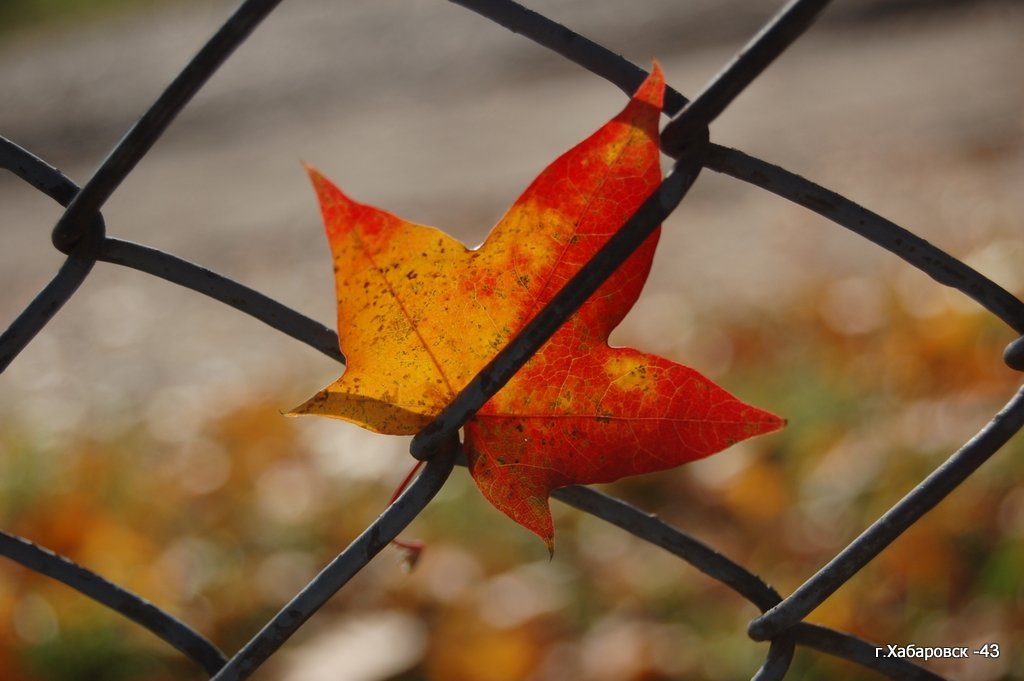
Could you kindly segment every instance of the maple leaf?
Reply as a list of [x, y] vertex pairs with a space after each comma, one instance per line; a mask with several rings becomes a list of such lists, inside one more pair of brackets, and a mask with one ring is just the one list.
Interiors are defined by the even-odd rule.
[[[523, 193], [478, 249], [472, 250], [437, 229], [411, 223], [389, 213], [351, 200], [316, 170], [307, 167], [319, 199], [334, 260], [340, 345], [348, 361], [343, 376], [292, 412], [337, 417], [381, 433], [413, 435], [427, 425], [592, 256], [658, 186], [660, 179], [658, 124], [665, 88], [658, 64], [621, 113], [545, 169]], [[521, 370], [464, 425], [464, 442], [469, 468], [478, 488], [494, 506], [553, 546], [554, 531], [548, 501], [551, 490], [572, 484], [610, 482], [625, 476], [666, 469], [710, 455], [740, 440], [782, 427], [784, 420], [742, 402], [694, 370], [668, 360], [627, 348], [609, 348], [607, 337], [635, 303], [650, 269], [659, 234], [655, 232], [570, 318]]]

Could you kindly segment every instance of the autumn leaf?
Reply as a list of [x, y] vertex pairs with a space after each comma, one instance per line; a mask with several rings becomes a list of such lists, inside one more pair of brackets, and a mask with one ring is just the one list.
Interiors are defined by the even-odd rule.
[[[410, 222], [350, 199], [317, 171], [307, 168], [318, 196], [334, 260], [340, 345], [348, 361], [344, 375], [293, 412], [342, 418], [379, 433], [410, 435], [422, 430], [556, 293], [650, 195], [660, 183], [658, 124], [665, 87], [658, 65], [620, 114], [546, 168], [523, 193], [478, 249], [472, 250], [439, 230]], [[471, 473], [482, 494], [500, 510], [553, 546], [554, 531], [547, 500], [552, 490], [566, 485], [609, 482], [625, 476], [666, 469], [709, 455], [745, 438], [779, 429], [782, 419], [742, 402], [689, 367], [631, 349], [608, 347], [608, 336], [634, 304], [649, 273], [658, 238], [656, 231], [464, 427], [464, 445]]]

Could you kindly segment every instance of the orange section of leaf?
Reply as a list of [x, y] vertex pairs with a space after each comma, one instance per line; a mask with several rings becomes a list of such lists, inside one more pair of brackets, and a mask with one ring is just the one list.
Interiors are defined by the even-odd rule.
[[[609, 239], [660, 183], [658, 124], [665, 85], [658, 65], [620, 114], [548, 166], [528, 187], [479, 248], [473, 251], [441, 232], [352, 201], [317, 171], [308, 169], [320, 201], [335, 265], [340, 343], [349, 365], [343, 376], [294, 411], [343, 418], [380, 433], [413, 434], [422, 429]], [[659, 235], [656, 231], [581, 307], [509, 383], [465, 427], [465, 445], [471, 472], [482, 493], [492, 504], [553, 546], [553, 530], [547, 497], [554, 488], [576, 483], [607, 482], [625, 476], [669, 468], [714, 453], [740, 440], [781, 427], [782, 419], [743, 403], [691, 369], [662, 358], [606, 344], [609, 334], [634, 304], [648, 275]]]

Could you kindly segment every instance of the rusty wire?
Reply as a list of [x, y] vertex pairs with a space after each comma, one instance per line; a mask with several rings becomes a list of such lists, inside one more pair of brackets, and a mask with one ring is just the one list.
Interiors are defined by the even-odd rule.
[[[692, 101], [669, 87], [664, 112], [672, 117], [662, 133], [664, 151], [677, 160], [664, 182], [619, 231], [413, 442], [410, 453], [429, 462], [417, 480], [379, 517], [239, 651], [228, 658], [198, 632], [147, 601], [58, 555], [21, 538], [0, 532], [0, 554], [66, 584], [152, 631], [219, 681], [247, 678], [430, 502], [460, 458], [457, 429], [475, 413], [683, 200], [702, 168], [747, 182], [797, 203], [897, 255], [938, 282], [963, 292], [1020, 334], [1024, 334], [1024, 304], [999, 285], [905, 229], [831, 191], [776, 166], [711, 142], [708, 126], [780, 53], [809, 28], [828, 0], [794, 0], [786, 5]], [[0, 136], [0, 165], [67, 208], [52, 231], [53, 244], [68, 257], [51, 281], [0, 336], [0, 371], [6, 368], [71, 297], [99, 261], [121, 265], [154, 275], [225, 303], [343, 363], [333, 330], [237, 282], [173, 255], [107, 235], [101, 208], [201, 87], [281, 0], [245, 0], [129, 131], [82, 188], [30, 152]], [[909, 661], [877, 656], [875, 645], [850, 634], [804, 622], [803, 618], [962, 482], [1024, 426], [1024, 391], [1017, 393], [979, 433], [786, 598], [746, 568], [676, 528], [614, 497], [581, 486], [557, 490], [553, 497], [666, 550], [751, 602], [761, 614], [748, 625], [750, 637], [773, 642], [755, 679], [781, 679], [787, 674], [796, 646], [806, 646], [899, 679], [938, 679], [937, 675]], [[637, 87], [647, 72], [604, 47], [510, 0], [451, 0], [558, 53], [630, 93]], [[1024, 369], [1024, 340], [1017, 339], [1006, 349], [1005, 362], [1013, 368]]]

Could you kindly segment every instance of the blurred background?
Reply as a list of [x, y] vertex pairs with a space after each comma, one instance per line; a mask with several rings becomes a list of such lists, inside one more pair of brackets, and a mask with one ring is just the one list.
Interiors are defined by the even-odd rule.
[[[51, 548], [154, 601], [232, 652], [381, 511], [410, 465], [405, 439], [371, 435], [342, 422], [280, 415], [338, 376], [341, 366], [238, 312], [139, 272], [100, 263], [83, 287], [0, 379], [0, 526]], [[788, 594], [979, 429], [1016, 389], [1020, 379], [1000, 362], [1011, 332], [975, 305], [844, 230], [767, 193], [706, 171], [666, 227], [648, 287], [613, 339], [694, 366], [742, 398], [790, 418], [789, 428], [674, 471], [622, 481], [609, 490], [705, 541]], [[602, 80], [468, 11], [439, 0], [285, 1], [213, 78], [103, 209], [109, 234], [159, 247], [233, 278], [332, 326], [334, 318], [332, 273], [317, 208], [299, 161], [312, 162], [353, 196], [476, 245], [539, 170], [618, 111], [625, 96]], [[459, 469], [406, 536], [428, 544], [414, 571], [403, 570], [403, 553], [388, 549], [330, 602], [255, 678], [312, 681], [445, 681], [749, 679], [767, 650], [744, 635], [754, 607], [664, 552], [554, 502], [559, 547], [552, 561], [541, 543], [488, 506]], [[713, 125], [712, 138], [800, 173], [873, 209], [973, 265], [1018, 296], [1024, 294], [1024, 79], [1024, 3], [1008, 1], [841, 0]], [[224, 0], [7, 0], [0, 7], [0, 132], [83, 183], [111, 147], [233, 9]], [[1019, 437], [809, 618], [885, 645], [1001, 645], [998, 660], [932, 661], [926, 666], [958, 680], [1024, 679], [1024, 453]], [[72, 591], [10, 563], [0, 561], [0, 678], [30, 681], [199, 679], [202, 674], [152, 636]], [[531, 6], [643, 65], [658, 57], [673, 86], [692, 97], [778, 6], [769, 1], [535, 0]], [[48, 236], [60, 208], [9, 174], [0, 175], [0, 324], [8, 324], [61, 264]], [[792, 678], [877, 678], [810, 651], [800, 651]]]

